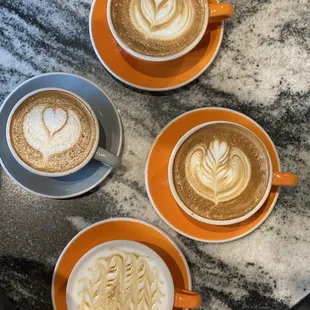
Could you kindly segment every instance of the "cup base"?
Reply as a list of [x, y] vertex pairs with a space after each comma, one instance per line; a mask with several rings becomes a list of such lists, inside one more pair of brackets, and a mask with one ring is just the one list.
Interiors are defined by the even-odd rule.
[[145, 180], [148, 196], [154, 208], [161, 218], [171, 227], [180, 233], [192, 239], [201, 241], [217, 243], [226, 242], [238, 239], [250, 233], [261, 225], [271, 212], [278, 198], [278, 187], [272, 186], [271, 190], [263, 206], [252, 216], [246, 220], [236, 224], [225, 226], [218, 226], [205, 223], [199, 221], [190, 216], [179, 207], [172, 194], [168, 181], [168, 164], [173, 148], [182, 136], [191, 129], [203, 123], [214, 121], [226, 121], [238, 123], [254, 132], [262, 141], [265, 145], [270, 156], [273, 171], [280, 171], [280, 164], [276, 148], [268, 135], [255, 121], [240, 113], [232, 110], [221, 108], [202, 108], [185, 113], [175, 119], [164, 128], [155, 141], [150, 152], [146, 166], [145, 173]]
[[[157, 63], [140, 60], [132, 56], [121, 48], [114, 39], [109, 29], [107, 18], [107, 0], [102, 1], [94, 0], [92, 6], [89, 19], [89, 28], [92, 45], [99, 59], [104, 66], [111, 74], [122, 82], [130, 86], [145, 90], [154, 91], [162, 91], [175, 89], [183, 86], [189, 83], [201, 75], [209, 66], [213, 62], [222, 42], [224, 27], [224, 22], [209, 25], [207, 32], [199, 44], [190, 52], [186, 55], [178, 59], [170, 61]], [[219, 3], [215, 0], [210, 0], [209, 3]]]
[[88, 227], [82, 231], [71, 240], [63, 251], [59, 258], [54, 271], [52, 283], [52, 298], [54, 309], [67, 309], [66, 304], [66, 285], [70, 275], [75, 265], [83, 255], [93, 248], [105, 242], [116, 240], [130, 240], [142, 243], [154, 250], [166, 263], [173, 278], [174, 284], [178, 288], [190, 290], [192, 286], [191, 283], [191, 277], [188, 265], [182, 253], [175, 243], [164, 233], [153, 225], [135, 219], [125, 218], [115, 218], [96, 223]]
[[[96, 113], [97, 118], [99, 122], [100, 136], [100, 145], [104, 146], [110, 152], [120, 155], [123, 136], [120, 118], [113, 104], [104, 92], [93, 83], [81, 77], [75, 75], [62, 73], [48, 73], [29, 79], [21, 84], [6, 98], [1, 107], [0, 112], [0, 131], [5, 132], [7, 119], [16, 102], [27, 94], [39, 88], [51, 87], [54, 88], [64, 88], [75, 93], [91, 104]], [[61, 199], [74, 197], [83, 194], [100, 184], [110, 173], [112, 169], [92, 159], [84, 168], [70, 175], [55, 178], [36, 175], [23, 168], [12, 156], [7, 144], [5, 135], [0, 136], [0, 161], [2, 166], [8, 175], [18, 184], [27, 191], [44, 197]]]

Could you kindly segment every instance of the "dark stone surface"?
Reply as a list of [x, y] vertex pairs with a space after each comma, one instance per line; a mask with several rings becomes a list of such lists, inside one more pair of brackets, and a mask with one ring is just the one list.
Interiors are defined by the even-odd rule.
[[[178, 90], [155, 94], [126, 87], [115, 79], [102, 67], [91, 46], [88, 31], [88, 17], [91, 0], [0, 0], [0, 102], [4, 99], [17, 84], [37, 74], [55, 71], [75, 73], [86, 77], [104, 89], [116, 104], [123, 122], [125, 134], [123, 157], [124, 168], [115, 172], [97, 189], [77, 199], [65, 200], [51, 200], [37, 197], [22, 190], [7, 177], [4, 171], [0, 169], [0, 286], [14, 302], [18, 309], [29, 310], [51, 309], [50, 287], [53, 268], [60, 253], [67, 243], [79, 230], [96, 221], [117, 216], [130, 216], [151, 222], [170, 234], [183, 251], [190, 265], [195, 289], [201, 293], [205, 301], [202, 310], [286, 310], [310, 292], [310, 194], [310, 40], [310, 1], [271, 0], [259, 1], [234, 0], [235, 16], [225, 24], [225, 33], [222, 47], [212, 66], [198, 80]], [[159, 219], [148, 200], [144, 187], [144, 165], [153, 140], [160, 131], [171, 119], [188, 110], [207, 106], [228, 107], [247, 114], [265, 128], [276, 144], [284, 170], [294, 171], [299, 175], [300, 183], [296, 189], [282, 189], [276, 207], [266, 222], [257, 230], [243, 239], [225, 244], [205, 244], [192, 241], [176, 233]]]

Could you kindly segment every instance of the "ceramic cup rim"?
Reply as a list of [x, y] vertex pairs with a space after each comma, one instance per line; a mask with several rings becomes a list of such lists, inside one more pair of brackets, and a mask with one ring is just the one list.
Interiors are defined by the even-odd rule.
[[183, 56], [193, 50], [198, 44], [204, 36], [208, 26], [209, 22], [209, 13], [208, 0], [205, 0], [205, 18], [203, 26], [199, 34], [192, 43], [182, 50], [178, 52], [171, 55], [160, 57], [145, 55], [141, 53], [137, 52], [132, 49], [120, 38], [115, 29], [111, 16], [111, 4], [113, 0], [108, 0], [107, 5], [107, 19], [109, 28], [114, 38], [121, 47], [123, 49], [128, 53], [137, 58], [145, 61], [156, 62], [162, 62], [174, 60]]
[[[189, 215], [199, 221], [202, 222], [213, 225], [218, 225], [222, 226], [235, 224], [243, 221], [247, 219], [253, 215], [262, 207], [269, 195], [272, 187], [273, 169], [269, 152], [265, 145], [262, 141], [253, 131], [246, 127], [242, 125], [235, 122], [229, 121], [212, 121], [200, 124], [194, 127], [185, 133], [178, 141], [174, 147], [169, 159], [168, 170], [168, 180], [171, 192], [174, 198], [180, 207]], [[269, 172], [269, 177], [266, 189], [264, 195], [254, 208], [243, 216], [228, 220], [214, 220], [202, 217], [190, 210], [183, 202], [178, 195], [174, 184], [173, 177], [173, 166], [175, 157], [177, 152], [186, 139], [199, 129], [214, 124], [231, 124], [239, 127], [255, 136], [264, 148], [268, 164]]]
[[167, 265], [161, 257], [152, 249], [146, 245], [142, 243], [136, 241], [120, 239], [121, 240], [113, 240], [102, 243], [94, 247], [85, 253], [76, 263], [73, 268], [69, 276], [66, 287], [66, 302], [68, 309], [72, 309], [72, 308], [68, 302], [68, 292], [70, 287], [71, 289], [73, 284], [74, 278], [74, 274], [79, 268], [88, 258], [93, 253], [104, 247], [115, 246], [130, 246], [134, 247], [140, 251], [145, 253], [146, 256], [148, 256], [157, 263], [160, 268], [160, 271], [164, 273], [164, 277], [168, 281], [167, 285], [168, 295], [168, 309], [172, 309], [174, 304], [174, 289], [175, 289], [172, 275]]
[[[33, 173], [41, 176], [50, 177], [60, 177], [69, 175], [83, 168], [93, 157], [98, 147], [99, 141], [99, 126], [97, 118], [94, 111], [90, 105], [82, 98], [78, 95], [71, 91], [62, 88], [54, 87], [47, 87], [43, 88], [39, 88], [27, 94], [17, 101], [17, 102], [12, 109], [7, 120], [6, 127], [6, 138], [9, 149], [11, 153], [17, 162], [24, 168]], [[67, 93], [71, 95], [81, 101], [86, 107], [89, 111], [93, 118], [95, 122], [96, 134], [95, 141], [91, 151], [88, 155], [84, 160], [84, 161], [77, 166], [73, 168], [63, 172], [46, 172], [35, 169], [25, 163], [18, 155], [15, 151], [12, 145], [10, 133], [10, 127], [12, 118], [15, 112], [20, 105], [27, 99], [32, 96], [36, 94], [45, 91], [58, 91]]]

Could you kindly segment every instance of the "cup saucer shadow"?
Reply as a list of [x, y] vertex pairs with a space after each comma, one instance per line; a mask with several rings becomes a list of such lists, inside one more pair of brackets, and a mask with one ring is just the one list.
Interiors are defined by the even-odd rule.
[[[57, 179], [57, 181], [66, 182], [74, 182], [83, 180], [88, 178], [97, 172], [98, 168], [102, 165], [104, 165], [104, 164], [100, 162], [93, 159], [87, 164], [87, 165], [78, 171], [70, 175], [62, 177], [54, 178], [52, 179]], [[99, 121], [99, 142], [98, 146], [103, 147], [101, 148], [106, 148], [106, 135], [103, 127], [101, 123]], [[108, 165], [106, 169], [109, 169]]]
[[168, 267], [171, 273], [175, 287], [176, 288], [180, 288], [182, 289], [187, 287], [187, 283], [185, 283], [185, 281], [182, 275], [182, 272], [180, 268], [173, 257], [159, 246], [155, 244], [147, 242], [141, 242], [145, 245], [151, 248], [152, 249], [164, 260]]
[[[223, 226], [224, 225], [218, 225], [220, 226], [208, 224], [195, 219], [189, 215], [183, 210], [178, 205], [176, 201], [175, 202], [180, 210], [187, 219], [190, 222], [194, 225], [202, 229], [208, 229], [208, 231], [213, 232], [226, 232], [237, 231], [242, 227], [254, 222], [258, 221], [259, 219], [265, 211], [265, 209], [268, 203], [269, 197], [259, 210], [249, 218], [241, 222], [235, 224]], [[272, 186], [270, 193], [276, 194], [277, 190], [277, 186]]]
[[106, 136], [105, 131], [101, 123], [99, 121], [99, 143], [98, 145], [103, 148], [106, 148]]
[[169, 61], [161, 62], [156, 62], [144, 61], [136, 58], [132, 56], [124, 50], [119, 46], [118, 47], [120, 53], [126, 62], [135, 70], [145, 75], [154, 77], [159, 78], [170, 78], [184, 73], [188, 71], [200, 62], [207, 52], [211, 39], [211, 32], [222, 26], [221, 23], [214, 23], [209, 26], [204, 36], [198, 45], [191, 51], [187, 54], [177, 59]]

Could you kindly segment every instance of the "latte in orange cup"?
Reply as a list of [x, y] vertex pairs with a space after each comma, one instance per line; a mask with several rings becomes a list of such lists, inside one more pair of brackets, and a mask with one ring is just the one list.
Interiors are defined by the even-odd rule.
[[263, 142], [250, 130], [241, 125], [232, 122], [222, 121], [203, 123], [191, 129], [178, 141], [173, 150], [170, 158], [168, 172], [169, 182], [172, 193], [179, 206], [188, 214], [198, 220], [212, 225], [231, 225], [246, 220], [259, 210], [266, 200], [270, 192], [272, 185], [293, 186], [297, 185], [297, 176], [292, 173], [279, 172], [273, 171], [270, 156]]

